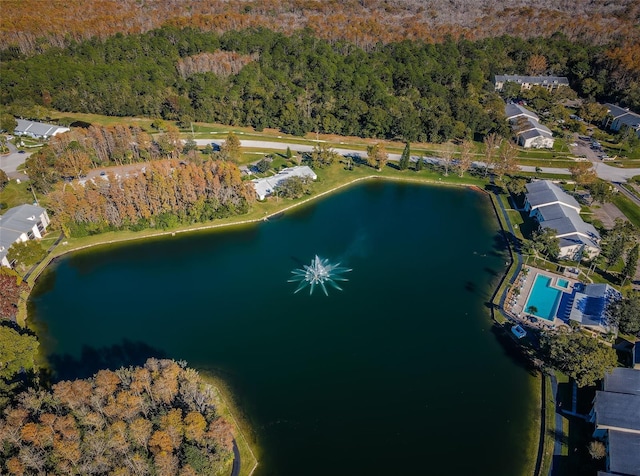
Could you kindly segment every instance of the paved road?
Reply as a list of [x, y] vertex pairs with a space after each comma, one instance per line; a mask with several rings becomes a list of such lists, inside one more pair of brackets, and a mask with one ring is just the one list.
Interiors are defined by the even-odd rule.
[[[640, 168], [628, 169], [623, 169], [602, 163], [595, 153], [584, 141], [576, 142], [578, 146], [574, 148], [574, 153], [581, 155], [586, 155], [589, 160], [593, 162], [595, 171], [600, 178], [614, 182], [625, 182], [630, 178], [636, 175], [640, 175]], [[259, 141], [253, 140], [240, 140], [242, 147], [271, 149], [278, 150], [285, 150], [289, 146], [292, 151], [305, 152], [313, 151], [313, 146], [282, 142]], [[366, 156], [366, 152], [360, 150], [337, 147], [333, 147], [333, 150], [342, 155], [349, 155], [362, 157]], [[544, 173], [564, 175], [570, 175], [569, 171], [563, 168], [541, 167]], [[207, 140], [199, 139], [195, 141], [199, 146], [203, 146], [214, 143], [219, 145], [225, 141], [217, 139]], [[529, 172], [535, 172], [537, 168], [530, 166], [520, 166], [521, 170]], [[399, 160], [401, 154], [389, 154], [389, 159], [395, 161]], [[434, 157], [425, 157], [425, 160], [432, 162], [437, 163], [438, 159]], [[483, 162], [473, 162], [477, 166], [483, 166]], [[412, 158], [417, 161], [417, 155]]]
[[615, 188], [620, 192], [633, 201], [636, 205], [640, 206], [640, 200], [637, 196], [630, 192], [618, 182], [619, 183], [614, 183]]

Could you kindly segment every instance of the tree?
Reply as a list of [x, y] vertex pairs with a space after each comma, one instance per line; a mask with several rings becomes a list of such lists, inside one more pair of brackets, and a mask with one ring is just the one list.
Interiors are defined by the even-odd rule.
[[626, 280], [635, 276], [637, 268], [640, 248], [640, 244], [636, 243], [627, 254], [624, 266], [621, 273], [623, 280], [622, 278], [623, 285]]
[[16, 242], [10, 247], [7, 253], [7, 259], [11, 262], [15, 261], [20, 265], [27, 267], [31, 266], [42, 260], [47, 252], [41, 246], [39, 241], [34, 239], [35, 240], [28, 240], [24, 242]]
[[611, 238], [608, 236], [605, 242], [604, 253], [606, 257], [606, 272], [612, 266], [616, 264], [623, 256], [628, 237], [621, 233], [611, 233]]
[[[163, 475], [230, 474], [233, 459], [232, 444], [233, 436], [231, 427], [219, 416], [217, 397], [211, 386], [202, 381], [193, 369], [183, 368], [173, 361], [149, 359], [143, 367], [121, 368], [114, 372], [102, 370], [91, 379], [57, 382], [51, 391], [31, 389], [17, 396], [0, 416], [0, 474], [21, 474], [18, 469], [25, 468], [24, 474], [148, 474]], [[28, 368], [29, 362], [15, 353], [5, 357], [4, 336], [0, 327], [0, 362], [10, 359], [19, 368]], [[16, 341], [16, 336], [11, 336], [9, 347]]]
[[236, 163], [240, 162], [241, 154], [241, 144], [239, 138], [231, 131], [227, 136], [225, 142], [221, 145], [220, 152], [221, 157], [222, 156], [223, 160], [227, 160]]
[[367, 147], [367, 161], [370, 166], [376, 168], [379, 172], [385, 166], [388, 160], [388, 154], [384, 145], [384, 144], [377, 143]]
[[598, 179], [588, 185], [589, 190], [594, 200], [602, 203], [606, 203], [610, 202], [613, 198], [614, 193], [613, 188], [609, 182], [602, 180]]
[[574, 379], [579, 387], [593, 385], [599, 380], [604, 378], [605, 373], [613, 371], [617, 364], [617, 355], [615, 350], [611, 347], [603, 344], [598, 340], [579, 331], [572, 332], [556, 331], [542, 334], [541, 344], [548, 364]]
[[471, 168], [472, 162], [472, 155], [473, 143], [468, 140], [464, 140], [460, 146], [459, 150], [460, 152], [460, 156], [456, 165], [459, 177], [463, 177], [464, 173]]
[[405, 170], [409, 167], [410, 159], [411, 155], [410, 144], [411, 143], [407, 142], [400, 158], [399, 163], [399, 169], [401, 170]]
[[541, 228], [533, 233], [532, 238], [533, 245], [535, 250], [544, 254], [547, 258], [552, 257], [556, 258], [560, 251], [559, 244], [559, 239], [556, 237], [557, 231], [549, 228]]
[[76, 178], [85, 176], [89, 171], [91, 164], [89, 157], [86, 151], [78, 149], [79, 150], [69, 150], [55, 162], [55, 167], [62, 177], [71, 177]]
[[288, 145], [286, 151], [285, 156], [287, 160], [291, 160], [293, 157], [292, 151], [291, 150], [289, 146]]
[[60, 175], [54, 166], [56, 159], [54, 152], [50, 147], [46, 147], [41, 150], [36, 152], [28, 157], [25, 162], [26, 172], [29, 177], [31, 184], [37, 191], [45, 193], [49, 192], [54, 184], [60, 180]]
[[454, 146], [450, 142], [446, 142], [448, 143], [443, 144], [442, 152], [440, 158], [440, 162], [443, 167], [443, 175], [448, 177], [449, 170], [454, 161]]
[[575, 182], [574, 191], [577, 189], [578, 185], [583, 186], [587, 186], [596, 181], [597, 177], [596, 173], [592, 166], [592, 162], [577, 162], [568, 168], [568, 169], [571, 174], [573, 179]]
[[28, 290], [28, 286], [23, 282], [21, 277], [13, 270], [5, 267], [0, 267], [0, 318], [7, 319], [14, 319], [17, 311], [19, 299], [22, 292]]
[[5, 188], [8, 183], [9, 183], [9, 179], [5, 171], [1, 169], [0, 170], [0, 192], [2, 192]]
[[614, 302], [609, 310], [612, 320], [617, 321], [620, 331], [626, 334], [636, 335], [640, 334], [640, 292], [636, 291], [632, 291], [622, 300]]
[[10, 327], [0, 324], [0, 408], [6, 403], [5, 398], [16, 386], [11, 382], [17, 374], [22, 371], [29, 371], [35, 368], [35, 359], [38, 346], [38, 342], [36, 337], [32, 335], [20, 333]]
[[592, 101], [587, 101], [589, 102], [584, 102], [578, 110], [578, 115], [588, 122], [594, 124], [602, 122], [606, 117], [608, 113], [608, 109], [605, 105]]
[[529, 59], [527, 63], [527, 74], [534, 76], [542, 75], [546, 72], [547, 68], [547, 60], [544, 56], [537, 54], [533, 54]]
[[340, 155], [336, 152], [326, 142], [320, 142], [315, 144], [313, 149], [309, 155], [307, 160], [310, 166], [314, 168], [323, 168], [331, 165], [339, 160]]
[[489, 134], [485, 136], [484, 141], [485, 148], [484, 155], [484, 176], [486, 177], [490, 168], [494, 166], [495, 162], [496, 153], [496, 149], [501, 148], [503, 140], [499, 135], [494, 132]]
[[415, 168], [414, 166], [416, 172], [420, 172], [423, 168], [424, 164], [424, 158], [421, 154], [416, 161], [415, 166]]
[[589, 443], [588, 448], [589, 453], [592, 458], [599, 460], [604, 458], [607, 454], [606, 447], [601, 441], [594, 440]]
[[494, 166], [494, 172], [497, 177], [501, 179], [505, 175], [512, 175], [516, 173], [520, 170], [516, 159], [518, 152], [517, 147], [509, 141], [505, 141], [502, 145], [499, 151], [499, 157]]
[[190, 138], [185, 141], [182, 151], [183, 154], [186, 154], [193, 150], [197, 150], [197, 144], [195, 140]]
[[271, 165], [272, 161], [266, 158], [262, 158], [255, 166], [256, 170], [260, 173], [264, 173], [268, 171], [271, 167]]
[[294, 176], [283, 180], [275, 187], [276, 194], [285, 198], [290, 198], [294, 199], [310, 193], [310, 186], [311, 180], [307, 177]]
[[8, 134], [13, 134], [18, 124], [14, 116], [3, 112], [0, 116], [0, 131], [4, 131]]

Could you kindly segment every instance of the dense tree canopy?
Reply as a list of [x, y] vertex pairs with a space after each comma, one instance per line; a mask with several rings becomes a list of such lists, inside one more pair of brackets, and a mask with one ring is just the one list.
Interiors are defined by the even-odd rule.
[[[314, 131], [344, 135], [439, 142], [455, 138], [462, 139], [495, 131], [507, 134], [503, 104], [489, 83], [493, 74], [523, 72], [531, 55], [537, 54], [548, 58], [548, 73], [568, 75], [578, 90], [584, 80], [594, 78], [602, 84], [602, 89], [620, 97], [632, 91], [606, 84], [610, 62], [600, 61], [604, 54], [604, 48], [568, 42], [565, 38], [522, 40], [510, 37], [491, 38], [474, 42], [449, 40], [439, 45], [408, 41], [379, 45], [366, 51], [348, 43], [323, 41], [304, 31], [288, 36], [264, 29], [227, 32], [223, 35], [167, 27], [141, 35], [115, 36], [102, 41], [95, 39], [73, 44], [64, 49], [52, 48], [39, 55], [25, 58], [20, 55], [6, 58], [0, 78], [0, 102], [11, 106], [8, 110], [21, 117], [35, 116], [34, 104], [63, 110], [120, 116], [141, 115], [186, 123], [193, 120], [264, 128], [269, 126], [294, 135]], [[211, 68], [191, 68], [188, 75], [182, 73], [187, 58], [220, 53], [251, 59], [231, 74], [212, 72]]]
[[187, 223], [194, 223], [246, 212], [250, 203], [254, 198], [254, 191], [241, 180], [239, 168], [231, 162], [208, 160], [202, 163], [188, 162], [168, 159], [151, 162], [134, 174], [120, 178], [112, 174], [93, 181], [88, 181], [83, 185], [77, 182], [60, 185], [48, 195], [54, 223], [61, 227], [68, 236], [83, 236], [112, 229], [140, 229], [151, 227], [164, 229]]
[[579, 387], [593, 385], [599, 380], [603, 378], [606, 372], [610, 372], [617, 364], [617, 354], [613, 348], [602, 343], [598, 340], [579, 331], [572, 332], [557, 331], [544, 333], [541, 342], [549, 365], [565, 373], [574, 379]]
[[35, 361], [38, 344], [36, 337], [30, 334], [18, 331], [10, 326], [6, 323], [0, 321], [0, 409], [4, 408], [7, 403], [20, 384], [20, 374], [33, 370], [35, 366]]
[[633, 291], [623, 300], [615, 302], [610, 310], [613, 319], [618, 323], [620, 331], [627, 334], [636, 335], [640, 335], [640, 292], [636, 291]]
[[16, 403], [5, 409], [0, 424], [0, 473], [5, 474], [54, 474], [75, 475], [130, 474], [168, 476], [206, 474], [229, 474], [231, 468], [233, 436], [231, 426], [218, 414], [218, 398], [213, 388], [202, 381], [195, 370], [180, 367], [175, 361], [149, 359], [143, 367], [102, 370], [90, 379], [58, 382], [50, 391], [32, 389], [18, 396]]

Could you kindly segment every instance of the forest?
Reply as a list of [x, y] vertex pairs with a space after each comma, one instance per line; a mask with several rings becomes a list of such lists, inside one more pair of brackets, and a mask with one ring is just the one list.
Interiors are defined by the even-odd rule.
[[330, 43], [305, 30], [288, 36], [265, 29], [226, 32], [221, 35], [194, 30], [166, 27], [140, 35], [117, 35], [104, 40], [92, 39], [61, 48], [50, 48], [41, 54], [27, 57], [13, 49], [2, 51], [3, 73], [0, 77], [0, 102], [16, 116], [33, 118], [34, 104], [64, 111], [85, 112], [116, 116], [144, 116], [182, 122], [187, 127], [192, 120], [277, 129], [299, 135], [312, 131], [345, 135], [430, 142], [440, 142], [458, 138], [476, 138], [493, 131], [506, 134], [502, 100], [493, 90], [491, 79], [494, 74], [511, 73], [568, 75], [573, 88], [582, 96], [623, 102], [632, 107], [640, 106], [640, 70], [627, 70], [624, 62], [614, 56], [626, 57], [622, 50], [573, 42], [561, 35], [527, 40], [507, 36], [474, 41], [449, 39], [438, 44], [409, 41], [377, 45], [369, 51], [343, 41]]
[[4, 411], [4, 418], [0, 420], [0, 473], [12, 475], [39, 474], [72, 475], [124, 474], [180, 476], [229, 474], [233, 458], [233, 433], [231, 425], [219, 415], [219, 398], [213, 388], [205, 383], [196, 371], [171, 360], [150, 359], [141, 367], [127, 367], [116, 370], [101, 370], [91, 378], [57, 383], [49, 390], [31, 388], [19, 395]]
[[121, 32], [125, 35], [143, 33], [167, 24], [180, 27], [191, 26], [205, 31], [222, 32], [260, 26], [288, 34], [309, 27], [317, 37], [332, 41], [347, 41], [365, 49], [373, 47], [379, 43], [397, 42], [406, 39], [437, 43], [449, 36], [474, 40], [507, 34], [523, 38], [538, 36], [548, 37], [559, 31], [570, 39], [596, 44], [604, 44], [616, 41], [637, 44], [639, 36], [640, 4], [639, 0], [611, 0], [604, 2], [581, 0], [562, 2], [551, 0], [382, 0], [345, 0], [335, 1], [299, 0], [141, 0], [77, 0], [73, 2], [30, 0], [3, 0], [3, 20], [0, 24], [0, 48], [13, 45], [27, 55], [41, 51], [51, 45], [58, 46], [95, 37], [103, 39]]

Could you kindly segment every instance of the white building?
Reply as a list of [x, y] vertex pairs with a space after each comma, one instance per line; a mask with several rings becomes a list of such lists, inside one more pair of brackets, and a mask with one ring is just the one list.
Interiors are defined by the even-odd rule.
[[539, 123], [539, 117], [531, 111], [520, 105], [514, 104], [507, 104], [505, 108], [505, 114], [518, 138], [518, 144], [525, 148], [552, 148], [554, 143], [553, 134], [547, 127]]
[[274, 192], [275, 188], [283, 181], [292, 177], [307, 177], [316, 180], [317, 176], [309, 166], [295, 166], [297, 167], [286, 168], [282, 170], [274, 176], [258, 179], [251, 180], [259, 200], [263, 200]]
[[495, 91], [501, 91], [506, 83], [511, 82], [519, 84], [521, 89], [530, 89], [534, 86], [539, 86], [549, 90], [553, 90], [565, 86], [569, 86], [568, 78], [564, 77], [550, 76], [532, 76], [510, 75], [496, 75], [494, 81]]
[[44, 208], [37, 206], [25, 204], [20, 206], [9, 209], [5, 214], [0, 216], [0, 265], [9, 267], [13, 264], [7, 260], [7, 253], [10, 247], [15, 243], [20, 242], [24, 242], [31, 239], [41, 239], [50, 221], [47, 213]]
[[17, 126], [14, 132], [17, 135], [22, 135], [40, 139], [47, 139], [58, 134], [70, 131], [70, 128], [55, 125], [20, 119], [17, 119]]
[[581, 207], [577, 201], [558, 186], [547, 180], [532, 182], [526, 185], [527, 191], [525, 205], [525, 210], [529, 212], [529, 216], [535, 218], [541, 227], [555, 230], [555, 235], [559, 240], [560, 251], [557, 258], [568, 259], [592, 258], [600, 254], [600, 236], [595, 228], [590, 224], [583, 221], [579, 214]]

